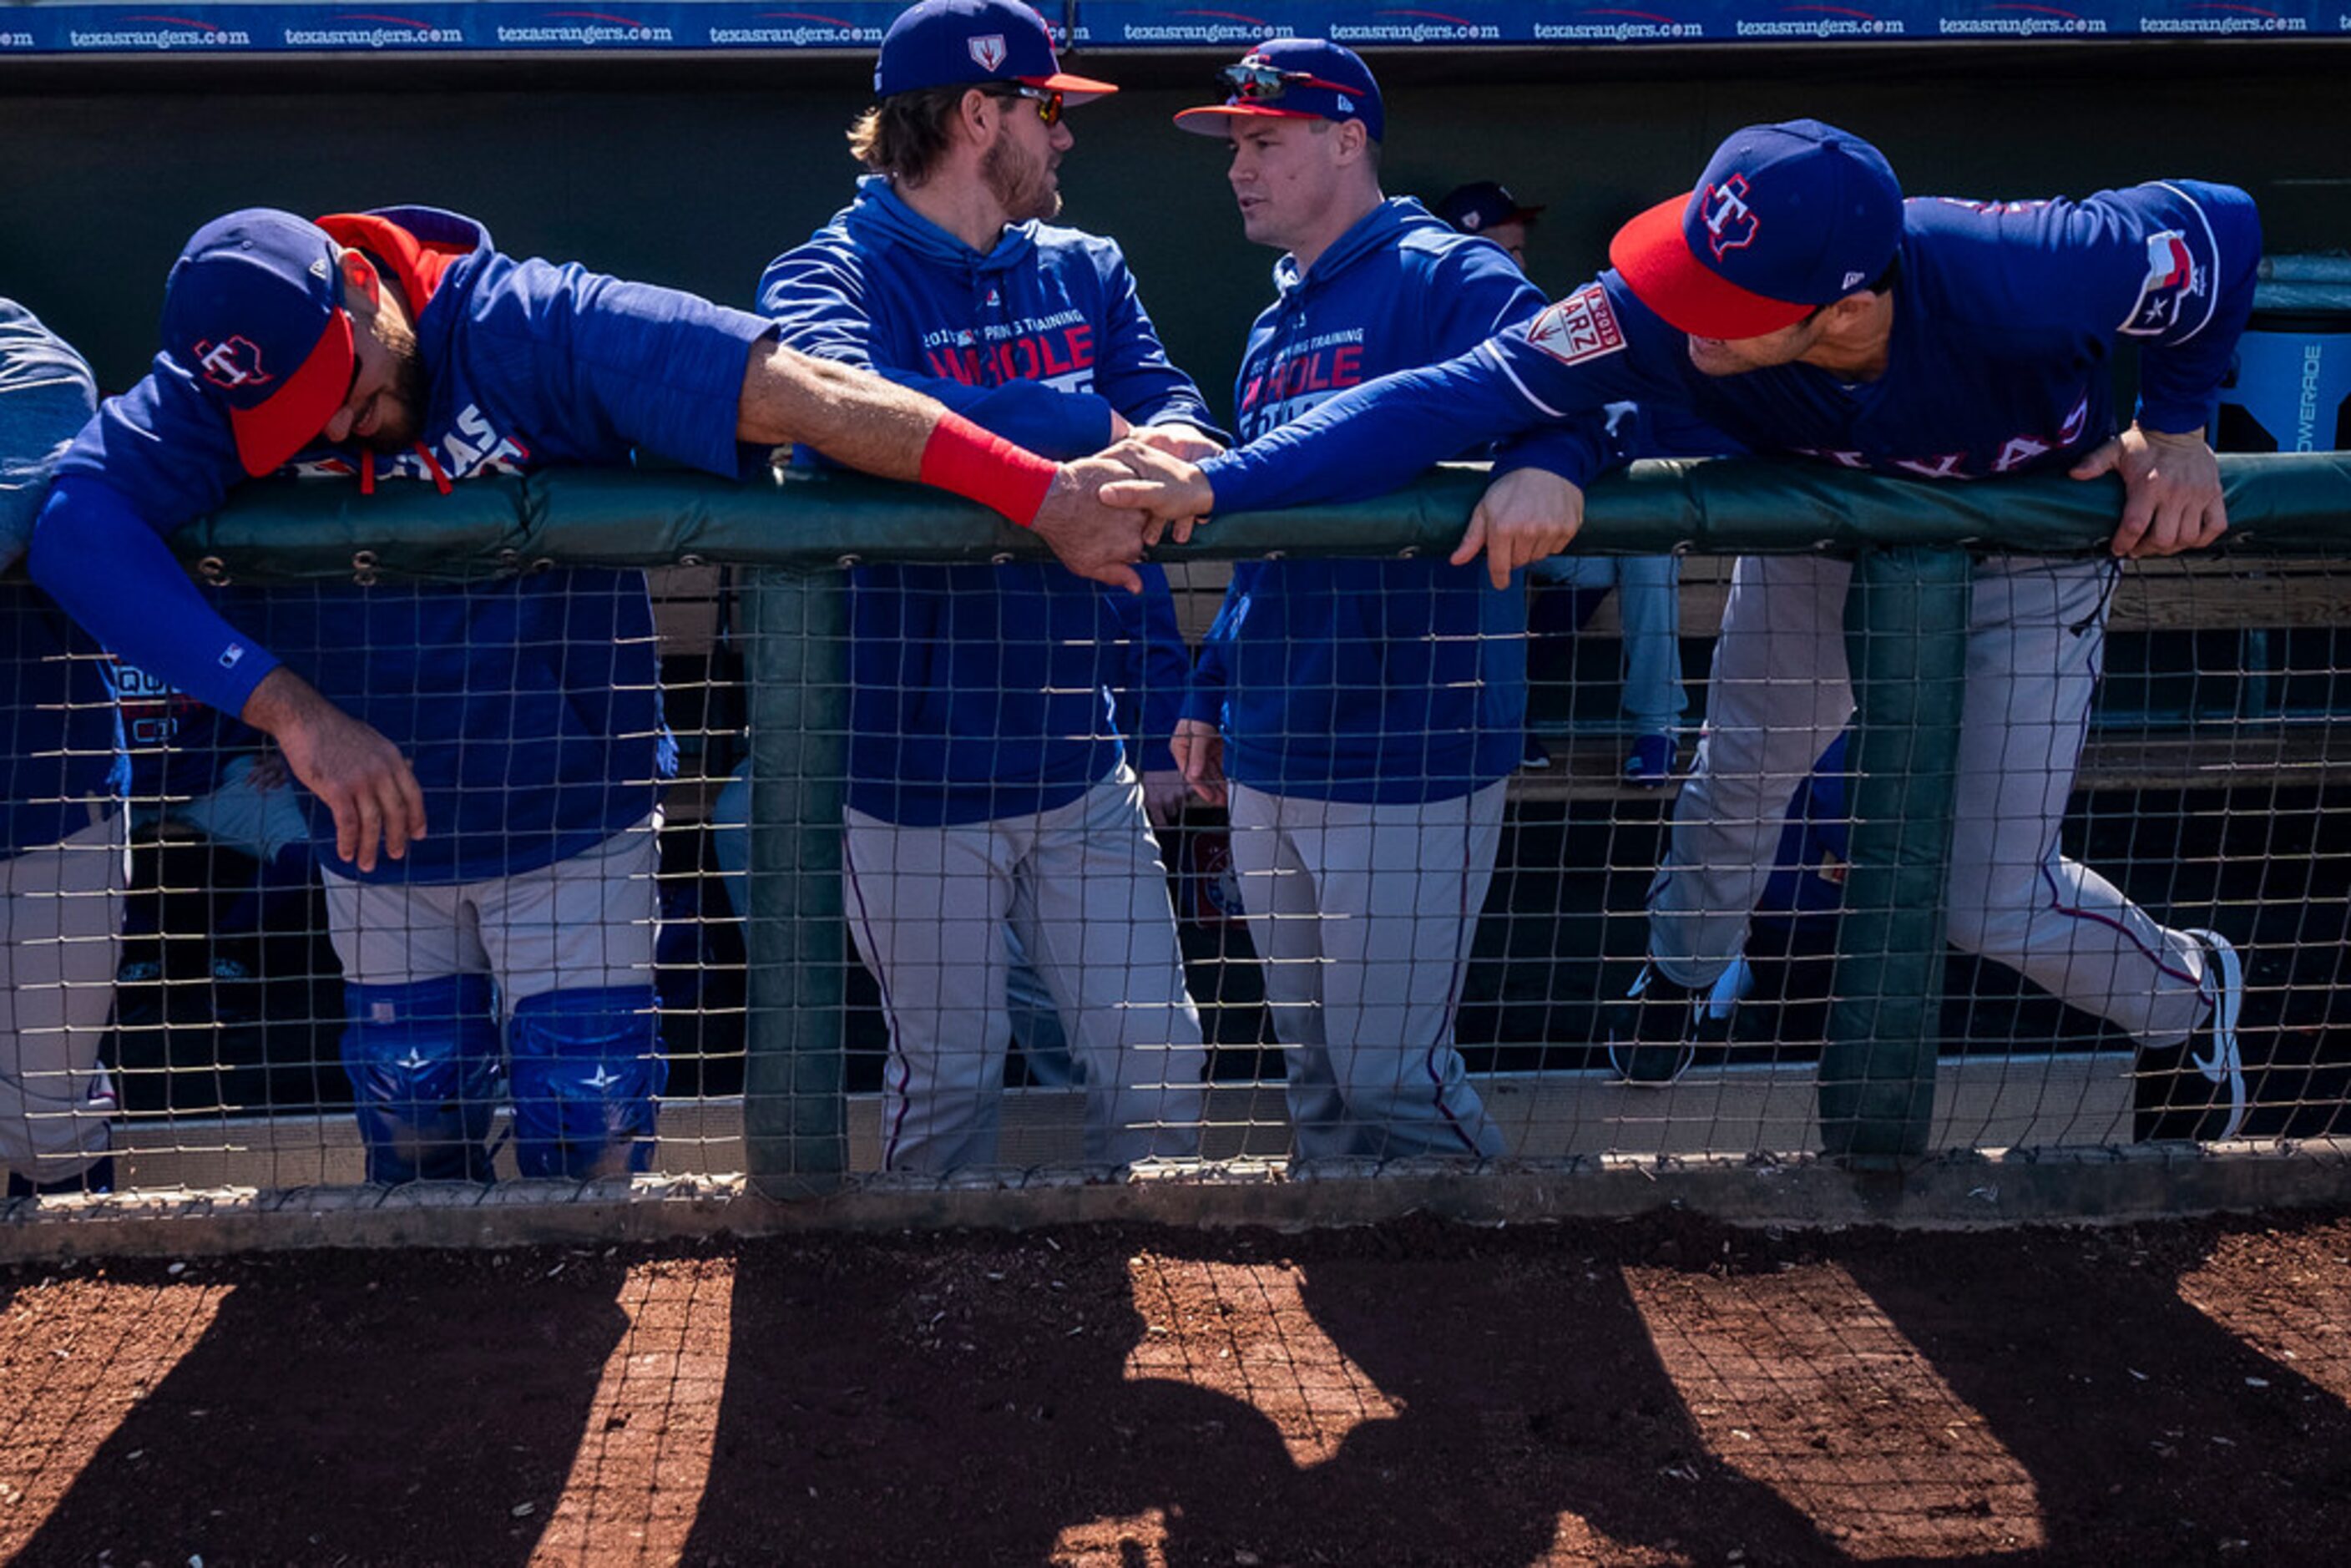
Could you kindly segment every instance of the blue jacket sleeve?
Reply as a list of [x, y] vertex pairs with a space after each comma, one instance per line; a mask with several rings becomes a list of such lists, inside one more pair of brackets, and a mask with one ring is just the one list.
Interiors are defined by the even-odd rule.
[[1168, 770], [1176, 766], [1167, 744], [1186, 704], [1191, 661], [1178, 626], [1172, 594], [1164, 569], [1145, 562], [1137, 569], [1144, 582], [1140, 596], [1106, 591], [1103, 595], [1123, 632], [1123, 667], [1112, 687], [1118, 727], [1130, 745], [1130, 758], [1138, 772]]
[[118, 657], [232, 716], [240, 714], [254, 689], [279, 662], [222, 618], [191, 580], [163, 542], [166, 531], [143, 519], [126, 498], [109, 486], [87, 476], [67, 475], [58, 479], [35, 528], [30, 564], [33, 576], [64, 610]]
[[2045, 363], [2053, 342], [2106, 349], [2120, 336], [2140, 344], [2140, 418], [2153, 428], [2178, 433], [2205, 429], [2251, 308], [2262, 246], [2258, 215], [2250, 196], [2234, 187], [2183, 180], [2098, 193], [2080, 202], [2061, 200], [1996, 206], [1954, 202], [1913, 202], [1913, 226], [1938, 230], [1936, 265], [1949, 269], [1980, 315], [1966, 323], [1990, 351]]
[[759, 281], [758, 311], [778, 325], [784, 344], [801, 353], [864, 370], [931, 397], [993, 434], [1050, 458], [1071, 458], [1099, 451], [1111, 441], [1113, 402], [1100, 394], [1066, 392], [1040, 382], [1016, 381], [996, 387], [979, 387], [877, 358], [868, 279], [852, 252], [818, 239], [771, 261]]
[[[1681, 399], [1679, 345], [1632, 338], [1623, 297], [1611, 274], [1448, 361], [1384, 377], [1324, 402], [1307, 414], [1243, 447], [1204, 462], [1218, 509], [1228, 512], [1368, 497], [1392, 491], [1435, 463], [1520, 432], [1603, 413], [1609, 403], [1648, 397]], [[1582, 486], [1593, 476], [1585, 466], [1562, 476]], [[1552, 459], [1575, 468], [1570, 454], [1557, 453]]]
[[[2205, 430], [2217, 410], [2219, 393], [2251, 312], [2262, 247], [2258, 213], [2249, 194], [2235, 187], [2187, 181], [2137, 187], [2115, 198], [2139, 209], [2146, 227], [2161, 226], [2144, 246], [2150, 262], [2122, 331], [2142, 339], [2139, 418], [2155, 429], [2175, 433]], [[2187, 279], [2158, 280], [2155, 256], [2158, 243], [2185, 247], [2189, 256]], [[2206, 287], [2198, 290], [2198, 269], [2202, 269]]]
[[26, 551], [57, 460], [91, 416], [97, 403], [93, 376], [80, 356], [16, 303], [0, 298], [0, 570], [12, 565]]
[[1234, 564], [1228, 587], [1212, 623], [1204, 635], [1180, 716], [1221, 727], [1231, 676], [1230, 652], [1240, 620], [1245, 614], [1263, 563], [1245, 560]]

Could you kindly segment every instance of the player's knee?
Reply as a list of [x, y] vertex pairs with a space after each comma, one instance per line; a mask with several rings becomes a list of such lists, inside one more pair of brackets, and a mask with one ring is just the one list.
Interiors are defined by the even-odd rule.
[[661, 1051], [654, 992], [650, 986], [553, 991], [527, 998], [514, 1007], [508, 1035], [518, 1166], [524, 1176], [580, 1179], [645, 1170], [651, 1160], [658, 1096], [666, 1082], [667, 1065]]
[[461, 975], [396, 986], [345, 985], [347, 1022], [340, 1048], [367, 1155], [369, 1181], [385, 1185], [422, 1179], [487, 1180], [490, 1173], [486, 1142], [498, 1087], [498, 1044], [492, 983], [486, 976]]

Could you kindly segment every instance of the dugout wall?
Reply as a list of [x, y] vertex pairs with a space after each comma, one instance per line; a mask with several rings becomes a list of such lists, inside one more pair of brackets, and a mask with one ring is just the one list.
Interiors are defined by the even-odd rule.
[[[507, 252], [563, 258], [747, 304], [761, 267], [844, 205], [856, 172], [841, 131], [869, 99], [870, 57], [243, 60], [238, 58], [0, 59], [0, 284], [84, 350], [110, 391], [135, 381], [150, 352], [163, 276], [186, 235], [219, 212], [252, 204], [316, 214], [422, 201], [480, 217]], [[1557, 293], [1597, 269], [1615, 225], [1691, 179], [1719, 136], [1743, 122], [1809, 114], [1873, 138], [1913, 191], [1998, 198], [2086, 190], [2172, 172], [2240, 183], [2259, 199], [2272, 254], [2351, 246], [2343, 148], [2351, 144], [2351, 106], [2338, 86], [2351, 44], [2313, 38], [2300, 43], [1960, 45], [1510, 51], [1370, 50], [1388, 99], [1385, 189], [1431, 199], [1466, 179], [1500, 178], [1525, 200], [1548, 204], [1530, 266], [1537, 284]], [[1175, 131], [1168, 117], [1203, 98], [1220, 52], [1075, 54], [1126, 90], [1071, 116], [1078, 144], [1061, 169], [1068, 221], [1120, 239], [1170, 352], [1223, 408], [1247, 323], [1269, 298], [1271, 255], [1241, 237], [1215, 142]]]

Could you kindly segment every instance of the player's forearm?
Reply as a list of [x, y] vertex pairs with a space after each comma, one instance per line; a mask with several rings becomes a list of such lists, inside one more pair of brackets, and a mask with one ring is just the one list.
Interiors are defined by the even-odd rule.
[[1054, 465], [1013, 444], [993, 436], [930, 399], [873, 375], [771, 347], [754, 351], [747, 370], [738, 423], [739, 438], [758, 444], [804, 444], [847, 466], [883, 477], [924, 482], [983, 503], [1025, 527], [1033, 521], [1054, 478]]
[[66, 612], [118, 657], [226, 714], [240, 714], [256, 685], [278, 665], [277, 660], [222, 618], [188, 578], [162, 538], [110, 487], [87, 477], [68, 476], [57, 482], [35, 529], [29, 563], [32, 575]]

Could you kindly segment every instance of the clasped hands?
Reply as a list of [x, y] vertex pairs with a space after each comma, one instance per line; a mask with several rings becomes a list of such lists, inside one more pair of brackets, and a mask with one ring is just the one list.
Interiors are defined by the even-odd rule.
[[[1146, 427], [1131, 431], [1102, 453], [1064, 464], [1035, 525], [1067, 567], [1083, 576], [1139, 592], [1133, 564], [1169, 533], [1182, 544], [1214, 508], [1214, 492], [1195, 463], [1219, 449], [1207, 438], [1186, 427]], [[1498, 589], [1508, 586], [1512, 573], [1531, 562], [1566, 550], [1581, 529], [1583, 492], [1573, 483], [1539, 468], [1507, 472], [1486, 491], [1450, 560], [1464, 566], [1485, 555], [1489, 579]]]

